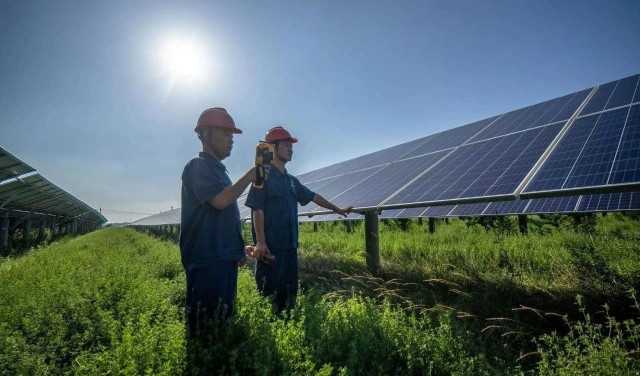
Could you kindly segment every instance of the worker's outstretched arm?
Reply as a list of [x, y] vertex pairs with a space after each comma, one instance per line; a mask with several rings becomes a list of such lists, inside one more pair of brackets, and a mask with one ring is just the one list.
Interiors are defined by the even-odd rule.
[[253, 167], [243, 176], [240, 179], [230, 186], [227, 187], [218, 194], [209, 200], [210, 205], [211, 205], [217, 209], [221, 210], [225, 208], [229, 205], [236, 201], [245, 190], [248, 186], [250, 184], [255, 181], [256, 177], [256, 169], [257, 168]]
[[344, 208], [339, 208], [330, 202], [320, 195], [316, 193], [312, 201], [318, 205], [330, 210], [334, 211], [336, 213], [345, 217], [346, 217], [348, 213], [350, 213], [353, 207], [349, 206]]

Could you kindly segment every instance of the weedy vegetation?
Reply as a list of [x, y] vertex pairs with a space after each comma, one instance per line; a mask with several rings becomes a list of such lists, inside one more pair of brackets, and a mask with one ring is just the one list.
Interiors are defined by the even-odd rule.
[[107, 228], [76, 238], [66, 238], [19, 256], [0, 260], [0, 375], [114, 374], [181, 375], [185, 374], [406, 375], [562, 375], [605, 374], [628, 375], [640, 373], [640, 310], [636, 292], [640, 286], [640, 223], [635, 215], [610, 214], [605, 217], [588, 215], [577, 218], [562, 215], [530, 216], [528, 236], [520, 234], [514, 218], [471, 218], [438, 222], [434, 235], [418, 220], [386, 221], [380, 224], [381, 273], [372, 276], [365, 267], [364, 225], [355, 221], [349, 233], [342, 222], [319, 224], [317, 232], [311, 223], [301, 224], [300, 269], [302, 292], [294, 309], [283, 318], [273, 315], [269, 302], [257, 295], [251, 263], [240, 270], [236, 316], [211, 336], [194, 342], [185, 337], [184, 306], [184, 280], [175, 233], [150, 235], [125, 228]]

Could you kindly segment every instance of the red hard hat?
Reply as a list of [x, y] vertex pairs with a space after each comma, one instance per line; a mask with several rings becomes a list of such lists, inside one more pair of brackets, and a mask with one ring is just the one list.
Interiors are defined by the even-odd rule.
[[236, 127], [233, 118], [227, 113], [226, 109], [217, 107], [205, 110], [200, 116], [197, 123], [195, 130], [196, 133], [200, 133], [204, 128], [209, 127], [217, 127], [230, 129], [234, 132], [232, 133], [239, 134], [243, 132], [240, 129]]
[[298, 139], [291, 136], [291, 135], [286, 129], [281, 126], [276, 126], [278, 127], [271, 128], [267, 133], [265, 137], [265, 141], [269, 143], [274, 143], [281, 140], [288, 140], [292, 143], [297, 143]]

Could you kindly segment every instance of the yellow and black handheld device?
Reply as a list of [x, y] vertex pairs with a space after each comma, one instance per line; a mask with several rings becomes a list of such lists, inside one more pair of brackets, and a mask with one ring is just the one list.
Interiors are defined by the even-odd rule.
[[253, 187], [260, 189], [262, 189], [265, 178], [265, 167], [275, 163], [274, 158], [275, 150], [274, 145], [260, 140], [256, 147], [256, 156], [255, 160], [256, 170], [256, 180], [253, 184]]

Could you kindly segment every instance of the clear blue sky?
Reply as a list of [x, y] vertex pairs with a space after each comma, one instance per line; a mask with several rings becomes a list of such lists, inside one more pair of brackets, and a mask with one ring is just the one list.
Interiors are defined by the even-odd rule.
[[[193, 129], [201, 111], [211, 106], [225, 106], [245, 133], [236, 137], [233, 153], [225, 162], [234, 181], [252, 165], [255, 144], [272, 125], [284, 124], [299, 140], [288, 170], [298, 174], [417, 138], [640, 72], [640, 1], [235, 1], [50, 1], [0, 0], [0, 145], [42, 173], [45, 177], [91, 206], [126, 212], [156, 213], [180, 206], [180, 177], [184, 164], [201, 149]], [[198, 58], [185, 64], [201, 76], [167, 72], [162, 52], [171, 40], [189, 41], [199, 48]], [[130, 221], [146, 216], [103, 212], [111, 222]]]

